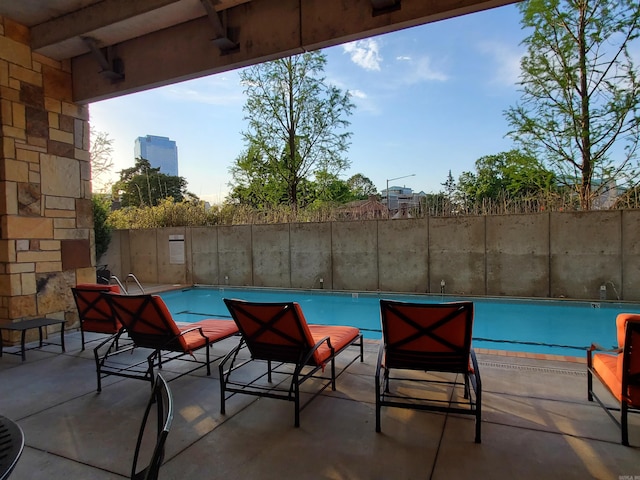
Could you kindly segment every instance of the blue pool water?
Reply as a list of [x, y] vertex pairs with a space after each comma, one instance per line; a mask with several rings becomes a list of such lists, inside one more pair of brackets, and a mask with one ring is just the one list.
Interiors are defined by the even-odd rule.
[[304, 290], [283, 290], [236, 288], [195, 287], [183, 290], [166, 292], [161, 294], [176, 321], [193, 322], [208, 318], [231, 318], [222, 298], [230, 298], [266, 302], [293, 301], [300, 303], [308, 323], [350, 325], [360, 328], [366, 338], [377, 339], [381, 338], [379, 299], [383, 298], [404, 301], [435, 303], [451, 301], [470, 300], [474, 302], [473, 347], [480, 348], [575, 356], [584, 356], [586, 349], [593, 341], [608, 348], [616, 345], [615, 318], [618, 313], [640, 313], [640, 305], [623, 303], [571, 301], [565, 300], [473, 298], [433, 295], [408, 295], [377, 293], [328, 292]]

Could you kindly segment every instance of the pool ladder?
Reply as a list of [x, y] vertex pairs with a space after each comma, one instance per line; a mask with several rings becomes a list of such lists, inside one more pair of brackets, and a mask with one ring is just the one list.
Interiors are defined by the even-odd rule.
[[146, 294], [145, 293], [144, 289], [141, 284], [133, 273], [129, 273], [125, 279], [124, 285], [116, 275], [111, 275], [110, 279], [114, 281], [120, 288], [125, 294], [130, 295], [127, 287], [131, 279], [134, 281], [142, 294]]

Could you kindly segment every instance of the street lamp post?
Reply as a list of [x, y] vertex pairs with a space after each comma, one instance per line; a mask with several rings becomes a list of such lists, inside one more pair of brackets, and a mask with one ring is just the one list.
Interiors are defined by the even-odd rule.
[[411, 175], [407, 175], [393, 178], [389, 179], [386, 180], [386, 191], [387, 205], [388, 217], [390, 212], [389, 195], [389, 182], [395, 180], [402, 179], [415, 176], [415, 174], [409, 174]]

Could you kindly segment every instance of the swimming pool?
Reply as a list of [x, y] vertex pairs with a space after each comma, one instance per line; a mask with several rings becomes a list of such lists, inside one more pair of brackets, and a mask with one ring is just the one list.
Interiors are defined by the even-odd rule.
[[229, 312], [223, 302], [222, 298], [237, 298], [245, 300], [266, 302], [295, 301], [301, 304], [308, 323], [351, 325], [360, 328], [366, 338], [381, 339], [379, 299], [383, 298], [404, 301], [431, 303], [466, 300], [473, 300], [475, 312], [473, 334], [473, 344], [475, 348], [481, 348], [584, 357], [586, 348], [594, 341], [608, 348], [616, 345], [615, 319], [618, 312], [640, 313], [640, 305], [626, 303], [592, 302], [562, 300], [483, 298], [468, 298], [434, 295], [413, 295], [378, 293], [331, 292], [318, 290], [284, 290], [226, 287], [199, 287], [165, 292], [161, 295], [176, 321], [193, 322], [211, 317], [230, 318]]

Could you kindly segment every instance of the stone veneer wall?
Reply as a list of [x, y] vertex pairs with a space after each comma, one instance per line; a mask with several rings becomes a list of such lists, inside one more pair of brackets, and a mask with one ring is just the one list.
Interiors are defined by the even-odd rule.
[[0, 323], [44, 316], [67, 319], [69, 326], [78, 320], [69, 288], [77, 282], [95, 282], [95, 266], [90, 174], [88, 107], [73, 103], [71, 66], [69, 61], [59, 62], [32, 52], [29, 46], [29, 32], [27, 28], [0, 16], [0, 156]]

